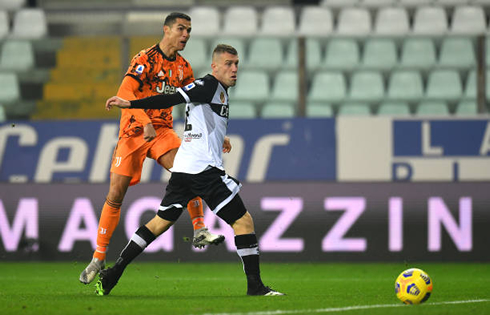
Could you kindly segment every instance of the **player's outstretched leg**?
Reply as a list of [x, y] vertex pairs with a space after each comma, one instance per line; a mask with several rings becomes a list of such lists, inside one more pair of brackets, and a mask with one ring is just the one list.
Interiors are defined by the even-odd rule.
[[92, 282], [100, 271], [105, 268], [105, 259], [108, 246], [113, 233], [118, 224], [120, 217], [120, 211], [121, 203], [114, 202], [107, 198], [102, 210], [97, 233], [97, 247], [93, 255], [93, 259], [80, 275], [79, 279], [81, 283], [88, 284]]
[[223, 242], [225, 239], [224, 235], [219, 235], [211, 233], [205, 226], [204, 221], [203, 206], [201, 197], [197, 197], [188, 202], [187, 208], [193, 225], [194, 231], [193, 241], [192, 243], [194, 247], [198, 248], [202, 248], [206, 246], [212, 244], [217, 245]]

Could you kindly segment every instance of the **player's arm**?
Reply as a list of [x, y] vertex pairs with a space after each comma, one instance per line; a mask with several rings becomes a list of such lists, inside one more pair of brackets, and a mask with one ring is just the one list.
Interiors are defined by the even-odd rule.
[[178, 104], [185, 103], [184, 97], [178, 93], [167, 95], [164, 94], [153, 96], [137, 100], [130, 101], [116, 96], [109, 98], [106, 103], [106, 109], [109, 110], [114, 106], [121, 108], [127, 108], [134, 109], [132, 108], [153, 109], [166, 109]]

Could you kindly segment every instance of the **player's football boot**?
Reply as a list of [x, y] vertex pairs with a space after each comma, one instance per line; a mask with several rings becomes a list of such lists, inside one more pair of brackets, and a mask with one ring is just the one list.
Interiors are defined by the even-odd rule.
[[92, 282], [99, 273], [100, 271], [101, 270], [105, 268], [105, 260], [100, 260], [96, 258], [93, 258], [89, 265], [84, 269], [80, 275], [79, 280], [81, 283], [88, 284]]
[[96, 289], [95, 293], [100, 296], [107, 295], [108, 295], [118, 282], [118, 281], [122, 274], [121, 272], [117, 271], [113, 268], [110, 268], [100, 271], [99, 277], [99, 281], [95, 284]]
[[194, 247], [199, 248], [203, 248], [204, 246], [213, 244], [217, 245], [223, 242], [225, 239], [224, 235], [219, 235], [208, 232], [210, 231], [206, 228], [200, 228], [202, 229], [195, 230], [194, 233], [193, 241], [192, 243]]
[[261, 286], [261, 287], [255, 290], [250, 290], [250, 288], [247, 292], [247, 295], [256, 296], [282, 296], [286, 294], [274, 290], [267, 286]]

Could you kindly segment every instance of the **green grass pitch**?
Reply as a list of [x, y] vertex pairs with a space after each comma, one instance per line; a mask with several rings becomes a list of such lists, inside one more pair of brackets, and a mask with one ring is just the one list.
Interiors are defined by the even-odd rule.
[[[288, 294], [282, 297], [249, 297], [245, 295], [246, 286], [241, 264], [237, 263], [145, 263], [137, 262], [129, 266], [119, 283], [108, 296], [101, 297], [94, 294], [94, 284], [84, 285], [78, 282], [79, 273], [85, 267], [85, 263], [40, 263], [36, 262], [10, 263], [0, 262], [0, 314], [119, 314], [195, 314], [271, 315], [290, 314], [475, 314], [490, 314], [490, 264], [450, 263], [422, 263], [413, 265], [380, 263], [310, 263], [262, 263], [262, 276], [265, 284]], [[410, 267], [417, 267], [426, 271], [432, 278], [434, 285], [433, 294], [426, 304], [407, 306], [397, 300], [394, 293], [394, 282], [399, 273]]]

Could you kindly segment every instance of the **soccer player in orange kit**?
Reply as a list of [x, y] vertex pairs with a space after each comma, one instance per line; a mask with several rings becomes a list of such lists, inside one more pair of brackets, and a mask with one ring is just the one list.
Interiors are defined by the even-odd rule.
[[[104, 268], [107, 249], [113, 233], [119, 221], [121, 205], [128, 187], [137, 184], [140, 180], [143, 163], [146, 157], [152, 158], [169, 171], [172, 167], [174, 159], [181, 141], [173, 129], [172, 107], [168, 109], [123, 109], [121, 113], [119, 138], [112, 160], [109, 192], [102, 210], [97, 233], [97, 246], [92, 260], [81, 274], [79, 280], [85, 284], [92, 282], [100, 271]], [[164, 34], [162, 40], [151, 47], [141, 51], [133, 58], [117, 94], [121, 98], [132, 100], [139, 99], [160, 94], [174, 94], [178, 87], [182, 87], [194, 81], [193, 71], [188, 61], [183, 58], [178, 52], [183, 50], [190, 37], [191, 27], [191, 18], [186, 14], [175, 12], [166, 17], [163, 28]], [[224, 241], [224, 236], [210, 233], [204, 225], [202, 199], [198, 197], [191, 200], [187, 206], [194, 228], [193, 246], [200, 247], [211, 244], [218, 244]], [[232, 149], [228, 137], [223, 145], [223, 152], [228, 152]]]

